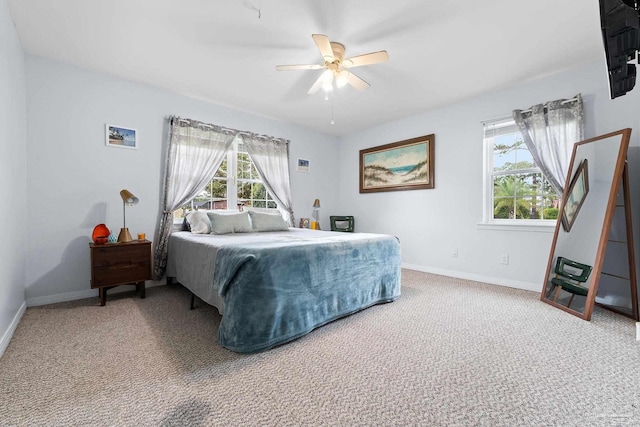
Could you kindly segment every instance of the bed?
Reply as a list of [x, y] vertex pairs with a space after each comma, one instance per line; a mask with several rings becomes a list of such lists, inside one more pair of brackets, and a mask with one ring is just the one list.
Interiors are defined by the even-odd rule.
[[242, 353], [259, 352], [298, 338], [327, 323], [374, 305], [393, 301], [400, 296], [400, 247], [397, 238], [387, 235], [363, 233], [344, 233], [304, 229], [290, 228], [286, 231], [235, 233], [219, 235], [211, 234], [194, 234], [187, 231], [173, 232], [169, 239], [167, 277], [180, 283], [202, 300], [216, 307], [222, 316], [218, 334], [219, 343], [230, 350]]

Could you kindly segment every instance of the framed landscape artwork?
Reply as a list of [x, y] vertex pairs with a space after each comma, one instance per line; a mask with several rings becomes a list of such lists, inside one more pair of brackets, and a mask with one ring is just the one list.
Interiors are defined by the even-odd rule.
[[564, 204], [561, 221], [563, 227], [566, 232], [570, 231], [589, 191], [588, 167], [588, 163], [587, 159], [584, 159], [576, 171], [571, 181], [567, 194], [567, 199]]
[[435, 138], [434, 134], [424, 136], [366, 149], [360, 150], [360, 193], [425, 189], [434, 189], [434, 166]]
[[138, 149], [138, 144], [137, 133], [135, 129], [125, 128], [123, 127], [106, 124], [106, 145], [108, 146], [121, 148]]

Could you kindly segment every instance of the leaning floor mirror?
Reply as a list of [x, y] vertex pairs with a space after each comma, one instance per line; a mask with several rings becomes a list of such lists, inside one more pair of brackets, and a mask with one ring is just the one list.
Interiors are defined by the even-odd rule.
[[586, 320], [590, 320], [595, 304], [638, 320], [638, 308], [634, 250], [626, 159], [631, 129], [624, 129], [619, 131], [586, 140], [575, 144], [562, 198], [561, 208], [555, 231], [541, 296], [541, 300]]

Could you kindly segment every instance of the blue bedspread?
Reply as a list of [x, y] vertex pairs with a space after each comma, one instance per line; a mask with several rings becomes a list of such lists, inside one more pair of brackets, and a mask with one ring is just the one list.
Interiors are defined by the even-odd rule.
[[233, 351], [244, 353], [258, 352], [295, 339], [326, 323], [379, 303], [392, 301], [400, 296], [401, 278], [400, 242], [393, 236], [371, 235], [367, 239], [342, 241], [338, 238], [326, 238], [309, 241], [235, 244], [221, 247], [216, 257], [214, 273], [214, 286], [224, 300], [225, 312], [220, 325], [218, 336], [220, 344]]

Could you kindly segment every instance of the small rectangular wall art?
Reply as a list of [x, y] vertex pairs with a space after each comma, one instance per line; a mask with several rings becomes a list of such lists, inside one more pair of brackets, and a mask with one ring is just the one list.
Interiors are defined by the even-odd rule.
[[107, 124], [105, 126], [105, 135], [106, 145], [112, 147], [134, 149], [138, 149], [138, 137], [137, 132], [135, 129]]
[[298, 158], [297, 161], [297, 171], [299, 172], [303, 172], [308, 173], [310, 170], [310, 161], [306, 159], [302, 159]]

